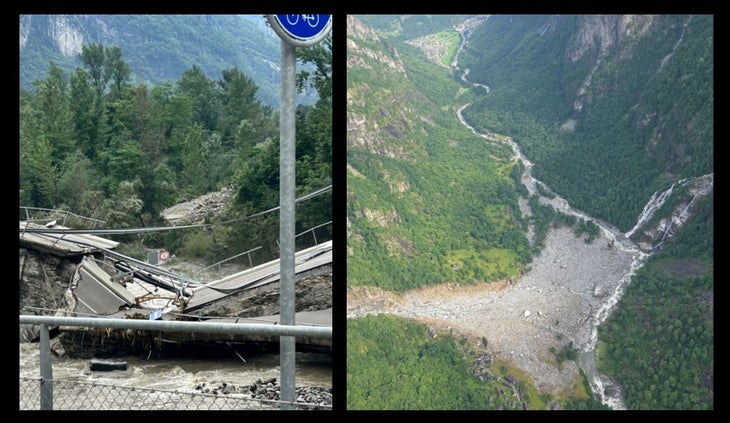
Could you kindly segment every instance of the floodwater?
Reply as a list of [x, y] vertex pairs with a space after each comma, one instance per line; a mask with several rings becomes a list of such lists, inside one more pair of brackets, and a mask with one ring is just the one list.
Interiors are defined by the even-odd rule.
[[[64, 381], [54, 388], [54, 409], [63, 408], [55, 406], [62, 401], [60, 395], [56, 394], [60, 386], [75, 386], [78, 392], [80, 386], [103, 386], [126, 387], [122, 389], [111, 388], [106, 390], [128, 392], [132, 389], [141, 390], [172, 391], [190, 393], [201, 393], [201, 386], [214, 387], [223, 383], [237, 387], [248, 387], [260, 380], [275, 378], [278, 384], [280, 380], [280, 357], [278, 353], [261, 353], [250, 356], [237, 356], [233, 351], [230, 358], [197, 359], [191, 358], [157, 359], [152, 358], [148, 360], [143, 357], [117, 357], [112, 360], [127, 362], [127, 370], [103, 371], [90, 371], [90, 359], [63, 357], [52, 357], [52, 376], [54, 381]], [[20, 409], [37, 409], [39, 390], [37, 381], [40, 376], [40, 352], [38, 343], [19, 343]], [[328, 353], [306, 352], [296, 352], [295, 387], [311, 387], [332, 388], [332, 355]]]

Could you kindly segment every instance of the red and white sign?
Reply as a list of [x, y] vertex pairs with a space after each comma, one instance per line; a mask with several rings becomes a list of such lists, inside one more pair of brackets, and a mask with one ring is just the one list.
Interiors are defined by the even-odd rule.
[[159, 251], [158, 256], [158, 260], [161, 261], [167, 261], [169, 258], [170, 253], [166, 250], [163, 249]]

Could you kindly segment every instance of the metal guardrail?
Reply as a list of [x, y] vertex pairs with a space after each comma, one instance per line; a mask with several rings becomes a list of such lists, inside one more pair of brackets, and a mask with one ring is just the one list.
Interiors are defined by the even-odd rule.
[[332, 337], [332, 327], [293, 325], [284, 325], [208, 322], [197, 322], [104, 318], [22, 315], [18, 317], [20, 324], [31, 324], [55, 326], [67, 326], [90, 327], [121, 329], [155, 330], [171, 332], [219, 333], [230, 334], [251, 335], [251, 334], [271, 336], [304, 336], [328, 338]]
[[[281, 325], [205, 322], [192, 322], [126, 319], [71, 317], [54, 316], [19, 315], [19, 324], [33, 324], [40, 325], [40, 376], [40, 410], [53, 410], [53, 389], [54, 383], [52, 372], [49, 326], [72, 326], [122, 329], [155, 330], [173, 332], [218, 333], [233, 334], [255, 334], [286, 337], [306, 336], [332, 338], [332, 327], [324, 327], [293, 325]], [[282, 359], [291, 361], [291, 367], [294, 367], [295, 355], [284, 355]], [[293, 404], [282, 402], [282, 409], [289, 409]]]
[[193, 279], [197, 279], [200, 274], [209, 269], [213, 267], [218, 266], [218, 270], [219, 278], [221, 277], [221, 264], [230, 261], [239, 257], [243, 255], [248, 254], [249, 263], [249, 267], [252, 269], [253, 265], [251, 257], [251, 252], [258, 250], [262, 248], [261, 246], [254, 248], [225, 259], [215, 263], [200, 270], [193, 276]]
[[294, 236], [297, 238], [309, 232], [311, 232], [312, 233], [315, 245], [318, 245], [318, 243], [315, 232], [315, 229], [326, 226], [332, 224], [332, 221], [329, 221], [322, 224], [313, 227]]
[[[26, 217], [26, 221], [31, 222], [49, 222], [56, 219], [52, 216], [59, 216], [63, 218], [61, 225], [65, 226], [67, 217], [72, 217], [77, 218], [83, 221], [90, 221], [93, 223], [92, 228], [95, 228], [97, 224], [103, 224], [105, 221], [78, 215], [69, 211], [60, 209], [53, 209], [23, 206], [19, 206], [20, 210], [23, 210]], [[31, 210], [34, 211], [46, 213], [50, 215], [41, 219], [31, 219]]]
[[[205, 271], [214, 267], [218, 265], [218, 271], [219, 277], [222, 277], [221, 272], [221, 266], [222, 264], [235, 259], [244, 255], [248, 255], [249, 263], [249, 268], [253, 268], [253, 265], [251, 257], [251, 253], [258, 250], [263, 247], [259, 246], [227, 258], [212, 264], [204, 268], [199, 270], [193, 277], [194, 280]], [[313, 237], [314, 243], [315, 245], [319, 245], [315, 232], [316, 229], [332, 224], [332, 221], [329, 221], [322, 224], [315, 226], [300, 233], [295, 235], [295, 239], [301, 236], [311, 232]], [[277, 239], [277, 245], [280, 243]]]

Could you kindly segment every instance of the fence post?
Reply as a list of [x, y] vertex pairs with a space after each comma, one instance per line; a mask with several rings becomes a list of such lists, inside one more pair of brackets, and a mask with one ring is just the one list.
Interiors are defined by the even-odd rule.
[[50, 343], [49, 330], [47, 324], [40, 324], [40, 374], [41, 378], [40, 385], [40, 410], [53, 410], [53, 385], [52, 366], [50, 350]]

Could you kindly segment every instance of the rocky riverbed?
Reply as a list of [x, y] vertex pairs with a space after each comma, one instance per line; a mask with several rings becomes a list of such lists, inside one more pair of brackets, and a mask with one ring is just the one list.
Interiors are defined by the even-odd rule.
[[564, 362], [559, 366], [555, 354], [572, 342], [575, 347], [582, 348], [591, 344], [595, 326], [594, 317], [597, 311], [614, 293], [622, 280], [630, 271], [637, 253], [623, 250], [618, 244], [611, 246], [607, 239], [601, 237], [589, 244], [566, 227], [550, 230], [541, 254], [533, 260], [531, 270], [519, 279], [471, 286], [448, 284], [408, 292], [400, 295], [381, 291], [373, 288], [349, 288], [347, 298], [347, 314], [349, 319], [370, 314], [388, 313], [416, 320], [441, 329], [449, 329], [472, 338], [476, 342], [486, 337], [489, 351], [511, 362], [529, 374], [541, 392], [559, 393], [573, 388], [581, 382], [577, 365], [573, 362]]

